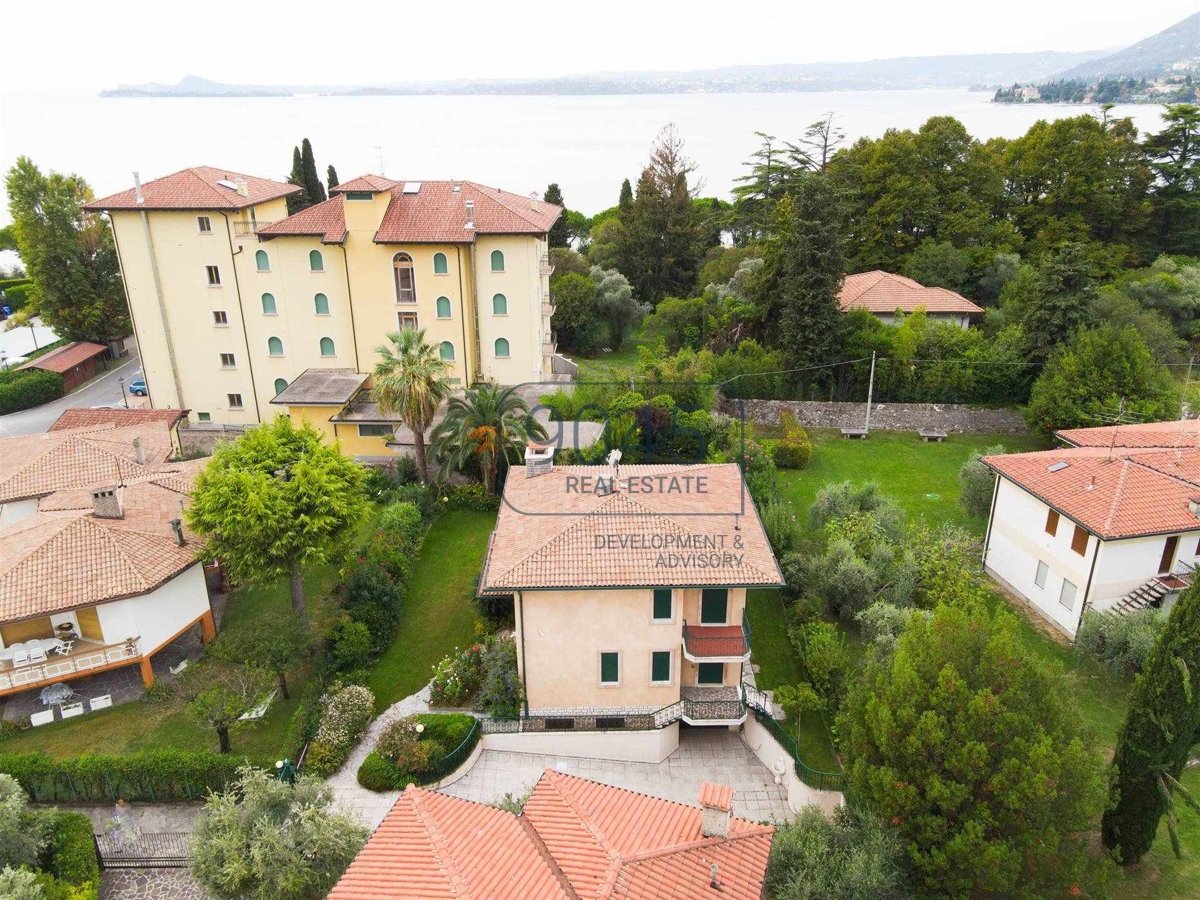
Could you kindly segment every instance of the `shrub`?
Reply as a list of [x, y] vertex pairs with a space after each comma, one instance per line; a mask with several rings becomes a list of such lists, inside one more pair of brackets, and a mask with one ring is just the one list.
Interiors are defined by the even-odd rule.
[[44, 900], [45, 895], [41, 887], [37, 882], [38, 877], [33, 871], [25, 869], [16, 869], [6, 866], [0, 870], [0, 896], [8, 900]]
[[805, 592], [807, 568], [804, 556], [797, 552], [785, 552], [778, 558], [785, 585], [782, 592], [786, 600], [793, 601], [797, 599]]
[[522, 700], [522, 689], [518, 671], [516, 641], [510, 636], [490, 638], [486, 643], [481, 662], [482, 672], [481, 686], [474, 708], [498, 717], [514, 717], [519, 714]]
[[361, 562], [354, 565], [346, 579], [343, 590], [343, 603], [346, 613], [351, 620], [366, 627], [369, 637], [370, 652], [377, 655], [389, 645], [393, 633], [400, 621], [402, 609], [402, 590], [385, 570], [373, 563]]
[[384, 508], [379, 517], [378, 526], [365, 547], [359, 552], [362, 560], [382, 569], [398, 584], [404, 584], [410, 579], [413, 564], [425, 530], [424, 518], [419, 507], [411, 502], [399, 501], [390, 504]]
[[431, 685], [431, 704], [435, 706], [461, 707], [471, 699], [479, 688], [483, 675], [482, 662], [483, 644], [475, 644], [463, 651], [455, 650], [434, 666], [433, 677]]
[[374, 696], [368, 688], [359, 685], [339, 686], [335, 684], [321, 700], [322, 712], [321, 719], [306, 759], [306, 771], [321, 777], [328, 776], [341, 767], [355, 745], [364, 733], [372, 717], [374, 709]]
[[25, 283], [12, 285], [11, 287], [4, 288], [5, 294], [4, 304], [9, 306], [15, 312], [20, 310], [27, 305], [35, 289], [31, 281]]
[[443, 508], [456, 509], [466, 509], [485, 512], [494, 512], [498, 510], [501, 498], [497, 495], [488, 494], [483, 485], [479, 483], [471, 483], [440, 488], [439, 502]]
[[48, 861], [46, 868], [53, 877], [66, 884], [97, 889], [100, 876], [100, 870], [93, 833], [92, 821], [85, 815], [78, 812], [59, 812], [53, 816], [50, 833], [50, 840], [47, 850]]
[[88, 754], [76, 757], [54, 758], [42, 752], [0, 754], [0, 771], [12, 775], [35, 802], [113, 802], [121, 796], [130, 801], [167, 802], [203, 799], [209, 792], [224, 790], [245, 760], [230, 754], [217, 754], [198, 751], [157, 750], [117, 754]]
[[780, 502], [772, 502], [760, 511], [762, 523], [772, 549], [777, 557], [781, 557], [793, 550], [799, 540], [801, 528], [797, 518], [790, 505]]
[[60, 374], [37, 369], [9, 370], [0, 372], [0, 416], [37, 406], [61, 398], [65, 392], [63, 378]]
[[478, 740], [479, 731], [474, 717], [463, 714], [445, 714], [430, 713], [406, 717], [392, 722], [358, 770], [358, 782], [365, 788], [375, 791], [403, 790], [409, 783], [421, 785], [439, 781], [463, 763]]
[[974, 451], [959, 469], [958, 476], [960, 488], [959, 504], [970, 517], [985, 518], [990, 510], [997, 475], [982, 462], [982, 457], [1003, 454], [1005, 448], [1001, 445], [995, 445], [983, 451]]
[[[475, 601], [480, 613], [492, 628], [506, 625], [511, 628], [515, 620], [514, 603], [514, 594], [491, 594], [479, 595], [476, 590]], [[478, 587], [478, 578], [475, 585]]]
[[0, 867], [36, 866], [49, 838], [50, 820], [46, 815], [29, 807], [29, 796], [18, 780], [10, 775], [0, 773]]
[[914, 615], [930, 616], [928, 611], [920, 611], [907, 607], [902, 607], [882, 601], [877, 601], [859, 613], [855, 618], [860, 625], [863, 638], [885, 652], [890, 652]]
[[1124, 675], [1140, 672], [1147, 656], [1161, 632], [1167, 617], [1158, 609], [1146, 608], [1121, 616], [1090, 610], [1085, 612], [1075, 638], [1075, 649], [1081, 654], [1094, 659], [1111, 671]]
[[796, 649], [813, 688], [830, 709], [836, 708], [845, 687], [851, 661], [850, 652], [845, 636], [834, 624], [819, 619], [790, 627], [788, 635]]
[[785, 409], [779, 414], [784, 434], [783, 438], [774, 443], [772, 457], [777, 467], [785, 469], [802, 469], [807, 466], [812, 454], [812, 444], [807, 432], [799, 425], [791, 411]]
[[898, 540], [903, 535], [906, 518], [905, 514], [893, 500], [882, 493], [877, 483], [868, 482], [857, 485], [849, 481], [838, 483], [828, 483], [819, 490], [810, 508], [809, 517], [811, 527], [823, 529], [829, 521], [837, 519], [848, 519], [859, 513], [870, 513], [881, 529], [881, 533], [894, 540]]

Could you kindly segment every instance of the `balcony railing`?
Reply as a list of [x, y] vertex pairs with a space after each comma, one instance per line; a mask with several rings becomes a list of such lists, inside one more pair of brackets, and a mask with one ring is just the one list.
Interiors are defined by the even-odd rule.
[[689, 724], [742, 722], [747, 714], [747, 707], [737, 686], [696, 686], [681, 688], [682, 719]]
[[556, 335], [552, 333], [549, 340], [542, 343], [542, 355], [548, 357], [553, 356], [556, 351], [557, 346], [556, 339]]
[[541, 314], [545, 317], [552, 317], [556, 308], [552, 301], [543, 300], [541, 307]]
[[257, 235], [260, 230], [268, 226], [275, 224], [275, 221], [232, 221], [232, 226], [234, 237], [249, 237]]
[[683, 629], [684, 656], [691, 661], [724, 661], [735, 662], [748, 660], [750, 652], [750, 635], [748, 625], [743, 617], [743, 625], [690, 625], [684, 620]]
[[44, 662], [16, 665], [6, 662], [0, 672], [0, 692], [37, 686], [44, 683], [65, 680], [116, 664], [133, 662], [141, 657], [140, 642], [137, 638], [117, 644], [106, 645], [77, 640], [71, 651], [63, 656], [52, 650]]
[[548, 276], [552, 275], [555, 269], [554, 265], [551, 263], [548, 255], [542, 255], [540, 262], [540, 274], [543, 276]]

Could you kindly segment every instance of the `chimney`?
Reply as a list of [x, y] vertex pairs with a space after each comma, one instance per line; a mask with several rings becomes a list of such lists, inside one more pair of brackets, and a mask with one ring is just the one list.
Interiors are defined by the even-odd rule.
[[123, 512], [117, 492], [118, 488], [115, 486], [106, 488], [97, 489], [92, 491], [93, 509], [93, 515], [98, 518], [119, 519], [123, 518]]
[[145, 465], [146, 461], [140, 438], [135, 436], [132, 442], [134, 452], [135, 460], [138, 465]]
[[703, 811], [701, 828], [703, 837], [719, 837], [724, 838], [728, 836], [733, 794], [731, 786], [704, 782], [700, 788], [699, 802]]
[[178, 546], [183, 547], [186, 543], [182, 527], [181, 519], [176, 518], [169, 521], [169, 524], [174, 534], [175, 539]]
[[553, 469], [554, 446], [533, 441], [529, 441], [525, 451], [525, 457], [526, 477], [529, 478], [550, 473]]
[[248, 197], [248, 188], [246, 180], [242, 177], [238, 177], [234, 181], [237, 193], [243, 197]]
[[144, 203], [144, 198], [143, 196], [139, 173], [135, 171], [133, 173], [135, 196], [135, 200], [136, 204], [140, 205]]
[[473, 199], [468, 199], [465, 201], [466, 217], [467, 221], [464, 227], [467, 229], [475, 229], [474, 212], [475, 203]]

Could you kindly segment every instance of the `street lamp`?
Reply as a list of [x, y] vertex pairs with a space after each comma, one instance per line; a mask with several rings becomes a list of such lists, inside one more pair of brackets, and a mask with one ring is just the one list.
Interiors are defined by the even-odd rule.
[[40, 349], [37, 343], [35, 328], [35, 323], [31, 320], [29, 324], [30, 329], [35, 351]]
[[121, 392], [125, 408], [129, 409], [128, 398], [128, 393], [125, 389], [125, 379], [122, 377], [118, 377], [118, 382]]
[[0, 363], [2, 363], [5, 370], [9, 369], [8, 368], [8, 353], [5, 349], [0, 349]]

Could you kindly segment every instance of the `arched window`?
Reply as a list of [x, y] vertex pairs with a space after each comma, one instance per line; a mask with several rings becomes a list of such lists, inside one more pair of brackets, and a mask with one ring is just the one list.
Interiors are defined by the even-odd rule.
[[438, 318], [451, 318], [451, 303], [448, 297], [443, 296], [436, 299], [436, 314]]
[[315, 249], [309, 252], [309, 258], [310, 270], [314, 272], [324, 272], [323, 257], [320, 251]]
[[277, 378], [274, 382], [275, 395], [277, 396], [283, 392], [288, 385], [287, 379]]
[[452, 361], [455, 359], [453, 343], [446, 341], [441, 343], [440, 348], [440, 355], [443, 360]]
[[435, 274], [448, 274], [448, 264], [446, 255], [441, 252], [436, 252], [433, 258], [433, 266]]
[[406, 253], [400, 252], [393, 257], [394, 277], [397, 303], [416, 303], [415, 288], [415, 281], [412, 257]]
[[263, 293], [261, 297], [262, 309], [264, 315], [276, 315], [277, 311], [275, 297], [270, 293]]
[[269, 356], [283, 356], [284, 354], [283, 344], [280, 338], [273, 336], [268, 338], [268, 350]]
[[504, 338], [497, 338], [495, 341], [495, 356], [498, 358], [509, 358], [510, 354], [510, 349], [509, 342]]
[[315, 313], [318, 315], [329, 315], [329, 302], [327, 296], [322, 293], [317, 293], [314, 298]]
[[328, 337], [322, 337], [319, 343], [320, 355], [323, 357], [331, 357], [335, 355], [335, 348], [334, 341]]
[[502, 251], [498, 250], [493, 250], [490, 255], [491, 271], [496, 272], [504, 272], [504, 255]]
[[266, 272], [270, 270], [269, 259], [268, 255], [265, 250], [260, 249], [255, 252], [255, 262], [257, 271], [262, 272]]
[[507, 315], [507, 300], [505, 295], [499, 293], [494, 295], [492, 302], [494, 315], [502, 316]]

